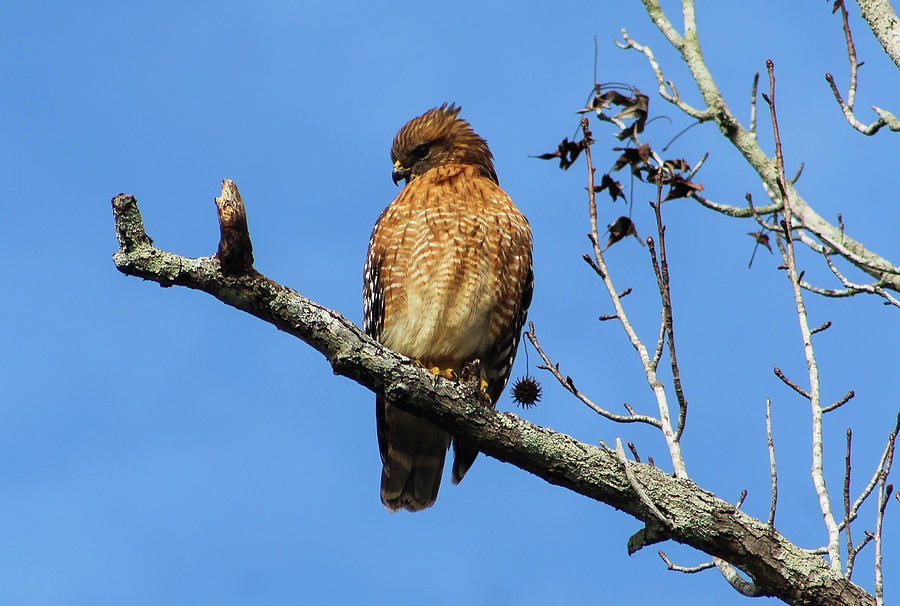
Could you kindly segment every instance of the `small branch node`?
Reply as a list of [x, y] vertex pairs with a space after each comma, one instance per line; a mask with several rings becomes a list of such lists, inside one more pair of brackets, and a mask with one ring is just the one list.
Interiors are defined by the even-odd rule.
[[784, 383], [806, 399], [810, 399], [810, 394], [803, 389], [798, 385], [786, 377], [778, 367], [774, 367], [773, 370], [775, 375], [784, 382]]
[[826, 321], [818, 327], [811, 329], [811, 334], [815, 334], [826, 330], [832, 326], [832, 321]]
[[223, 274], [228, 275], [243, 275], [253, 271], [253, 263], [252, 244], [250, 239], [245, 208], [237, 187], [231, 179], [224, 179], [222, 183], [221, 195], [215, 199], [220, 229], [220, 239], [216, 256], [219, 260]]
[[636, 449], [635, 445], [631, 441], [627, 441], [627, 445], [633, 456], [636, 462], [640, 463], [641, 459]]

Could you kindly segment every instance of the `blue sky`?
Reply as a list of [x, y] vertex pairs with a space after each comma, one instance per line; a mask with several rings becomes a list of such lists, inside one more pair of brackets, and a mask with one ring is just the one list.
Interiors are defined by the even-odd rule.
[[[631, 518], [482, 455], [460, 486], [444, 485], [434, 508], [418, 515], [388, 514], [378, 500], [379, 461], [371, 393], [332, 372], [319, 353], [271, 327], [197, 292], [160, 287], [118, 274], [109, 198], [122, 191], [135, 194], [156, 245], [191, 257], [214, 253], [218, 236], [213, 201], [222, 178], [234, 178], [247, 205], [257, 270], [360, 322], [361, 270], [371, 225], [397, 191], [390, 180], [389, 141], [405, 120], [445, 101], [455, 101], [493, 150], [500, 182], [530, 220], [534, 232], [536, 289], [530, 315], [545, 348], [582, 389], [610, 409], [654, 412], [651, 393], [621, 328], [595, 319], [611, 309], [600, 284], [579, 257], [587, 250], [584, 163], [565, 172], [528, 156], [552, 150], [578, 124], [574, 114], [592, 86], [592, 36], [599, 37], [598, 79], [632, 83], [651, 96], [652, 123], [644, 137], [659, 149], [689, 121], [654, 95], [655, 82], [643, 56], [613, 46], [621, 28], [653, 50], [682, 95], [696, 103], [699, 97], [637, 1], [609, 3], [458, 3], [16, 3], [0, 14], [1, 179], [5, 200], [0, 230], [7, 267], [0, 308], [3, 397], [0, 401], [0, 599], [8, 604], [274, 604], [291, 603], [492, 604], [744, 602], [714, 571], [688, 576], [666, 571], [654, 548], [626, 557], [625, 540], [641, 526]], [[748, 488], [744, 510], [765, 518], [769, 502], [763, 402], [772, 396], [780, 486], [778, 529], [805, 548], [825, 543], [810, 476], [808, 407], [771, 374], [776, 365], [803, 385], [805, 365], [789, 290], [775, 258], [760, 250], [749, 272], [752, 224], [728, 220], [682, 200], [664, 206], [681, 370], [691, 408], [683, 444], [691, 478], [731, 503]], [[766, 2], [743, 14], [744, 3], [697, 2], [704, 56], [733, 110], [746, 123], [752, 74], [773, 57], [788, 173], [806, 162], [798, 190], [828, 220], [841, 212], [848, 233], [898, 263], [896, 134], [864, 138], [845, 125], [822, 75], [829, 70], [846, 90], [847, 61], [840, 24], [827, 3]], [[854, 427], [854, 494], [868, 480], [898, 408], [898, 314], [875, 299], [827, 300], [808, 296], [811, 323], [835, 322], [815, 343], [828, 401], [854, 388], [858, 398], [826, 420], [826, 474], [834, 499], [839, 499], [845, 428]], [[666, 460], [662, 439], [647, 428], [614, 425], [597, 417], [544, 377], [544, 402], [522, 416], [590, 442], [629, 439], [660, 464]], [[746, 191], [764, 200], [759, 182], [711, 125], [702, 125], [676, 141], [668, 155], [693, 161], [711, 153], [698, 177], [713, 200], [740, 204]], [[646, 250], [629, 238], [606, 255], [617, 286], [635, 289], [624, 302], [634, 324], [647, 341], [657, 334], [658, 304]], [[900, 79], [862, 22], [853, 22], [862, 67], [857, 107], [864, 120], [873, 104], [899, 111]], [[898, 596], [900, 512], [893, 502], [886, 519], [886, 598]], [[615, 160], [613, 127], [594, 123], [596, 164], [603, 170]], [[649, 188], [635, 190], [634, 218], [641, 236], [650, 234]], [[820, 261], [806, 254], [799, 263], [817, 284], [836, 285]], [[680, 565], [701, 563], [704, 555], [666, 543], [661, 547]], [[860, 555], [854, 580], [871, 590], [871, 546]], [[601, 222], [609, 223], [626, 210], [601, 198]], [[760, 111], [760, 140], [771, 149], [768, 119]], [[855, 532], [871, 527], [871, 503]]]

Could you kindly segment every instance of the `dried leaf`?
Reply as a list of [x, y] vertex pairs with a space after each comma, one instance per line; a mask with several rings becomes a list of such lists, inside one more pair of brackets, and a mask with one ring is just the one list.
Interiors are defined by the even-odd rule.
[[594, 186], [594, 191], [598, 193], [606, 189], [612, 200], [614, 203], [620, 196], [623, 200], [627, 201], [620, 182], [613, 180], [609, 174], [604, 174], [601, 178], [601, 184], [598, 186]]
[[615, 90], [609, 90], [605, 92], [594, 96], [589, 106], [591, 110], [601, 110], [607, 108], [613, 104], [623, 106], [627, 105], [632, 102], [631, 98]]
[[573, 164], [582, 151], [583, 147], [581, 142], [570, 141], [565, 137], [559, 144], [556, 151], [542, 154], [533, 157], [540, 159], [547, 160], [558, 158], [560, 162], [560, 169], [567, 170]]
[[747, 236], [748, 235], [752, 236], [758, 244], [765, 246], [771, 254], [773, 252], [769, 240], [769, 236], [762, 232], [758, 231], [756, 232], [748, 232]]
[[664, 166], [672, 173], [681, 173], [690, 171], [690, 165], [683, 159], [670, 159], [664, 161]]
[[647, 96], [636, 91], [635, 97], [627, 98], [629, 100], [624, 105], [623, 109], [613, 117], [620, 120], [633, 119], [636, 121], [638, 133], [642, 132], [647, 117], [649, 100]]
[[687, 197], [696, 191], [703, 191], [703, 186], [700, 184], [696, 184], [689, 181], [680, 176], [672, 177], [668, 182], [670, 188], [663, 201], [667, 201], [673, 199]]
[[616, 171], [627, 165], [631, 165], [631, 172], [638, 176], [641, 169], [645, 169], [652, 152], [649, 144], [643, 144], [636, 147], [621, 148], [619, 147], [613, 148], [613, 151], [621, 151], [622, 153], [615, 162], [612, 170]]
[[643, 243], [639, 238], [634, 225], [629, 217], [621, 216], [608, 226], [609, 238], [605, 247], [604, 251], [613, 244], [621, 240], [628, 235], [633, 235], [643, 247]]
[[639, 129], [639, 122], [635, 120], [631, 125], [624, 128], [614, 135], [617, 139], [621, 140], [630, 139], [634, 139], [638, 133], [640, 133], [642, 129]]

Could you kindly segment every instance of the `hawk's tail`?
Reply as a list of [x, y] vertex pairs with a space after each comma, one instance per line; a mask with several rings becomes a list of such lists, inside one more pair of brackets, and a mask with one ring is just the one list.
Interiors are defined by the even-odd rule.
[[381, 499], [386, 508], [393, 512], [404, 508], [410, 511], [417, 511], [430, 507], [436, 499], [440, 485], [446, 452], [450, 443], [450, 435], [430, 422], [391, 406], [377, 397], [378, 434], [383, 464], [381, 480]]

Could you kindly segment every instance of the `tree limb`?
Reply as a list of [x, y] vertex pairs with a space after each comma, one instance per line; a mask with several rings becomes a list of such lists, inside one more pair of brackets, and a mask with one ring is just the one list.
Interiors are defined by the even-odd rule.
[[885, 51], [900, 70], [900, 21], [893, 9], [889, 0], [857, 0], [861, 13], [862, 18], [868, 23], [873, 33]]
[[[254, 271], [236, 276], [225, 276], [216, 257], [187, 258], [155, 248], [145, 233], [135, 198], [120, 193], [112, 202], [119, 248], [113, 259], [120, 272], [153, 281], [163, 286], [179, 285], [206, 292], [227, 304], [251, 314], [304, 341], [328, 358], [336, 374], [347, 376], [367, 388], [386, 392], [398, 407], [428, 419], [456, 435], [463, 436], [485, 454], [529, 472], [549, 482], [620, 509], [649, 525], [658, 520], [634, 491], [614, 451], [579, 442], [570, 436], [531, 424], [510, 413], [501, 413], [479, 403], [476, 385], [437, 379], [412, 361], [381, 346], [340, 314], [321, 306]], [[871, 605], [875, 601], [864, 590], [831, 571], [822, 558], [796, 546], [765, 523], [737, 510], [687, 479], [676, 479], [649, 464], [627, 463], [648, 497], [673, 524], [668, 530], [672, 539], [724, 560], [746, 572], [763, 594], [775, 596], [790, 604]]]

